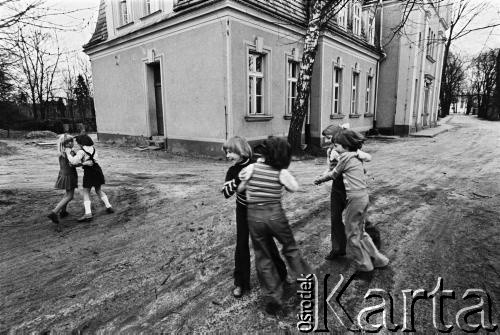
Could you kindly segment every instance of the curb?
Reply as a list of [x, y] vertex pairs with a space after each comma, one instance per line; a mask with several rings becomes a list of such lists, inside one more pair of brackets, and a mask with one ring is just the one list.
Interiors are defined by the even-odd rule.
[[[416, 133], [410, 134], [410, 137], [421, 137], [432, 138], [438, 135], [448, 131], [453, 127], [445, 124], [432, 129], [435, 129], [437, 130], [431, 132], [425, 133], [420, 133], [422, 134]], [[442, 129], [437, 129], [435, 128], [440, 128]]]

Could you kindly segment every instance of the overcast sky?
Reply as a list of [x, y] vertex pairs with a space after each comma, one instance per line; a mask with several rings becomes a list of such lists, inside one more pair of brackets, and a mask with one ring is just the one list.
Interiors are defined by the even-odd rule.
[[[76, 13], [65, 16], [59, 19], [62, 24], [78, 25], [79, 32], [65, 32], [60, 34], [60, 39], [63, 45], [69, 50], [81, 50], [82, 45], [88, 42], [94, 30], [100, 0], [48, 0], [48, 4], [62, 10], [67, 10], [82, 9]], [[492, 29], [487, 29], [480, 31], [471, 33], [455, 42], [452, 48], [457, 51], [463, 54], [474, 55], [489, 48], [500, 48], [500, 26]], [[475, 21], [473, 26], [483, 25], [489, 23], [496, 22], [500, 22], [500, 0], [487, 0], [490, 4], [490, 9], [481, 15], [481, 18]]]

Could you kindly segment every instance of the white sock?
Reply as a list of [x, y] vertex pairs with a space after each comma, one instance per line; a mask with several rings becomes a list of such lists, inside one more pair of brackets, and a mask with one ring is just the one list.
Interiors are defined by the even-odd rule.
[[85, 214], [92, 214], [91, 209], [91, 201], [84, 201]]
[[106, 194], [103, 194], [101, 197], [101, 199], [104, 203], [106, 207], [106, 208], [110, 208], [112, 207], [110, 203], [109, 202], [108, 198]]

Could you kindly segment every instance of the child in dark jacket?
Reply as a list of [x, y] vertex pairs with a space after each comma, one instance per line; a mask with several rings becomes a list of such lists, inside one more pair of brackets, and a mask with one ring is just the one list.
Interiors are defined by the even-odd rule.
[[[234, 297], [239, 298], [246, 292], [250, 290], [250, 262], [249, 239], [249, 230], [247, 220], [247, 204], [245, 192], [237, 192], [237, 188], [241, 181], [238, 175], [242, 169], [252, 163], [252, 150], [247, 141], [243, 137], [235, 136], [226, 141], [223, 146], [227, 159], [231, 160], [236, 162], [227, 171], [224, 185], [222, 192], [227, 199], [236, 193], [236, 225], [237, 237], [235, 253], [234, 287], [233, 292]], [[287, 276], [286, 266], [279, 255], [279, 251], [274, 243], [268, 246], [273, 256], [274, 263], [276, 264], [280, 277], [284, 281]]]

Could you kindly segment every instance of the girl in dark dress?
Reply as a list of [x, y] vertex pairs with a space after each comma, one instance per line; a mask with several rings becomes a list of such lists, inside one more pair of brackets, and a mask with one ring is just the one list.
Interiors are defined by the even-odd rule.
[[110, 203], [106, 194], [101, 189], [101, 187], [105, 182], [104, 176], [101, 168], [97, 162], [97, 156], [93, 141], [88, 135], [83, 134], [77, 136], [75, 139], [80, 148], [73, 157], [66, 149], [66, 151], [69, 162], [73, 165], [81, 165], [84, 171], [83, 182], [83, 193], [85, 213], [78, 221], [88, 221], [92, 220], [90, 193], [92, 187], [94, 187], [96, 193], [105, 204], [107, 213], [113, 213], [114, 211]]
[[55, 188], [65, 190], [66, 192], [63, 198], [49, 214], [47, 217], [57, 224], [56, 229], [60, 231], [59, 222], [59, 216], [62, 218], [68, 216], [67, 205], [74, 197], [74, 191], [77, 187], [78, 179], [76, 168], [75, 166], [70, 165], [67, 155], [66, 150], [72, 151], [73, 143], [73, 137], [68, 134], [63, 134], [58, 138], [57, 145], [59, 156], [58, 156], [60, 168], [57, 180], [55, 184]]

